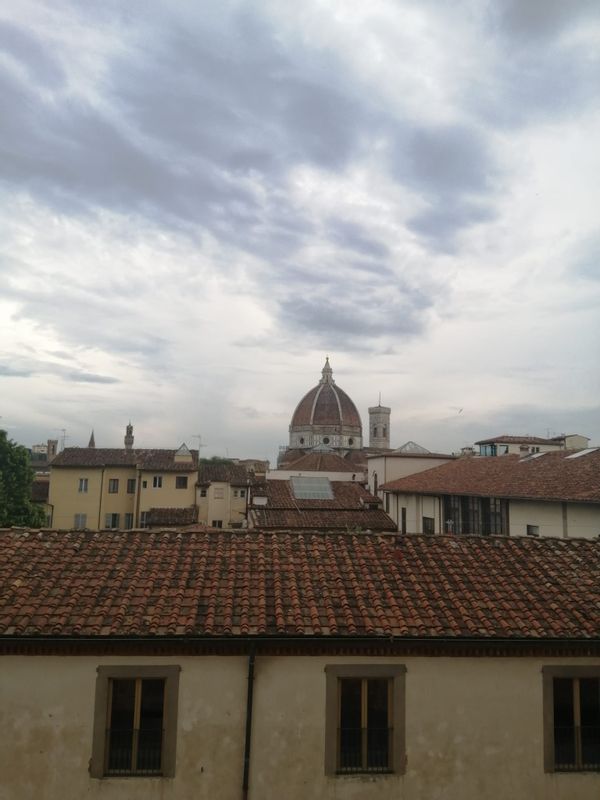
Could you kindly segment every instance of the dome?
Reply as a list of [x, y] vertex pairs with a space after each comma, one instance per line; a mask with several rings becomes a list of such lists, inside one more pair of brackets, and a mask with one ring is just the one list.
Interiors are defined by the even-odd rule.
[[348, 395], [336, 385], [332, 375], [332, 371], [327, 357], [320, 382], [301, 399], [293, 414], [290, 426], [290, 447], [310, 448], [324, 444], [336, 448], [354, 448], [362, 446], [362, 425], [359, 413], [354, 403]]

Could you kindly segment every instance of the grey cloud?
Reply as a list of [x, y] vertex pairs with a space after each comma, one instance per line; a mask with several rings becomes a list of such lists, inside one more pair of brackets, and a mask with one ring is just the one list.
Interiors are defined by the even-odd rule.
[[380, 259], [386, 258], [389, 254], [389, 248], [383, 243], [375, 239], [361, 226], [353, 222], [341, 219], [332, 219], [327, 228], [330, 238], [342, 247], [354, 250], [364, 255], [370, 256]]
[[503, 29], [510, 35], [525, 38], [542, 39], [555, 36], [561, 31], [580, 21], [584, 16], [597, 17], [599, 8], [596, 0], [563, 0], [495, 0], [489, 7], [490, 23]]
[[81, 371], [61, 371], [56, 370], [54, 371], [66, 380], [84, 383], [112, 384], [121, 382], [117, 379], [112, 377]]
[[475, 224], [493, 219], [495, 213], [491, 206], [466, 200], [447, 198], [441, 198], [428, 209], [410, 218], [408, 222], [408, 227], [429, 240], [435, 246], [448, 252], [454, 252], [456, 248], [456, 235], [458, 231]]
[[11, 55], [29, 74], [31, 80], [46, 87], [55, 88], [65, 83], [65, 72], [54, 56], [35, 37], [25, 30], [5, 20], [0, 20], [0, 50]]
[[0, 364], [0, 376], [9, 377], [32, 377], [33, 372], [29, 370], [16, 367], [13, 367], [9, 365], [4, 365]]

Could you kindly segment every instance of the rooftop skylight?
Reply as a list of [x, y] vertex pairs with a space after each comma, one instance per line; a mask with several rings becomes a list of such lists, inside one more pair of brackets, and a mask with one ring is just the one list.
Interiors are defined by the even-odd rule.
[[329, 479], [325, 477], [304, 477], [296, 476], [290, 478], [293, 493], [296, 499], [333, 499], [333, 493]]

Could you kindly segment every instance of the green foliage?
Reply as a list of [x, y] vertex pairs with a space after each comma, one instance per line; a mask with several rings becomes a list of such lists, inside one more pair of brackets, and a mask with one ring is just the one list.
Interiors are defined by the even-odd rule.
[[29, 455], [25, 448], [9, 440], [5, 431], [0, 429], [0, 527], [19, 526], [38, 527], [44, 524], [44, 512], [32, 502], [31, 496], [34, 473], [30, 466]]
[[209, 464], [213, 465], [216, 464], [220, 464], [233, 465], [233, 461], [227, 458], [216, 456], [209, 458], [200, 458], [200, 464]]

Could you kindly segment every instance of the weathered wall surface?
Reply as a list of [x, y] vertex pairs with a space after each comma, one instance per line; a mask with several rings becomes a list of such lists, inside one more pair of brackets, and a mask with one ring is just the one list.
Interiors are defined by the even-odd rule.
[[[543, 770], [542, 684], [541, 666], [545, 664], [600, 664], [600, 659], [424, 658], [257, 657], [249, 800], [375, 800], [574, 800], [597, 800], [600, 793], [600, 774], [545, 774]], [[0, 692], [0, 800], [78, 800], [84, 798], [170, 800], [238, 800], [241, 796], [246, 696], [246, 657], [119, 658], [33, 657], [2, 657]], [[89, 778], [96, 667], [102, 664], [143, 665], [160, 663], [181, 665], [176, 778], [113, 778], [100, 780]], [[324, 776], [325, 717], [325, 664], [390, 663], [406, 664], [406, 715], [407, 773], [403, 776]]]

